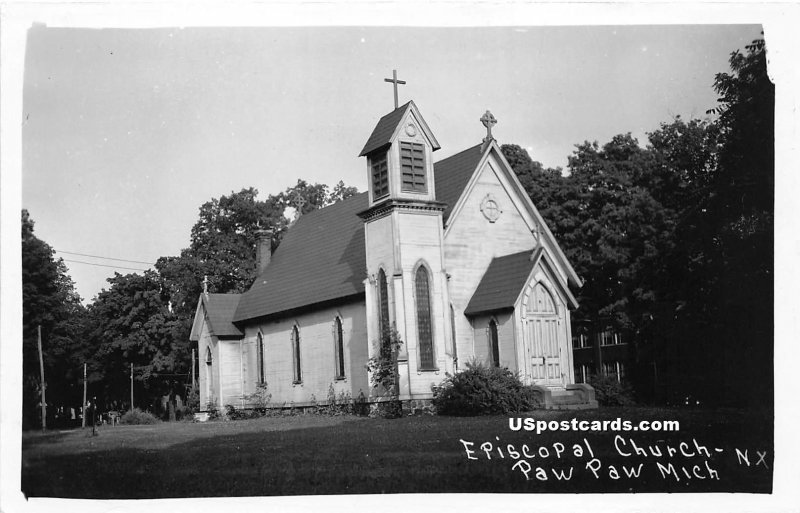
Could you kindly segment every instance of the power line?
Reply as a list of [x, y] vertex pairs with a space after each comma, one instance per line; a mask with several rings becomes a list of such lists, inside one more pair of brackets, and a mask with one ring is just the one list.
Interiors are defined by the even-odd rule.
[[77, 263], [89, 265], [105, 267], [117, 269], [133, 270], [138, 271], [145, 271], [149, 269], [132, 268], [121, 266], [100, 264], [88, 262], [74, 260], [64, 259], [65, 262]]
[[56, 250], [56, 252], [72, 255], [83, 256], [87, 257], [98, 258], [106, 260], [111, 260], [124, 262], [145, 264], [148, 265], [156, 265], [151, 262], [138, 261], [122, 259], [95, 255], [64, 251], [62, 250]]

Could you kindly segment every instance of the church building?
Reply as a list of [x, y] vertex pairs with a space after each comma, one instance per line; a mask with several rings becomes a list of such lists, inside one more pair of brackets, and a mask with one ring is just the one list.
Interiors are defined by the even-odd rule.
[[201, 294], [190, 338], [198, 347], [200, 400], [203, 410], [210, 404], [249, 407], [259, 384], [266, 384], [274, 407], [324, 404], [331, 390], [337, 395], [379, 400], [383, 391], [372, 389], [366, 363], [378, 353], [382, 330], [393, 326], [402, 341], [398, 354], [399, 398], [406, 402], [431, 400], [433, 387], [472, 361], [509, 368], [526, 383], [538, 387], [545, 407], [596, 405], [590, 385], [575, 384], [570, 313], [578, 305], [571, 290], [582, 283], [503, 155], [490, 130], [497, 120], [487, 111], [481, 119], [487, 136], [480, 143], [434, 163], [439, 142], [412, 100], [380, 118], [360, 153], [368, 178], [368, 191], [300, 217], [289, 229], [279, 247], [270, 255], [269, 233], [257, 245], [260, 274], [250, 289], [244, 294]]

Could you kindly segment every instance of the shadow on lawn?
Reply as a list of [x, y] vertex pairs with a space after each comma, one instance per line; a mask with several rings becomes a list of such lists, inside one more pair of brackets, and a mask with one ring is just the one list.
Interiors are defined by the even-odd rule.
[[[27, 496], [83, 498], [144, 498], [394, 493], [613, 492], [743, 492], [770, 493], [772, 483], [772, 421], [743, 412], [714, 413], [662, 411], [662, 418], [681, 418], [681, 433], [624, 433], [624, 437], [642, 446], [698, 442], [709, 447], [712, 458], [653, 457], [621, 456], [614, 447], [614, 433], [535, 433], [509, 430], [507, 417], [462, 418], [420, 417], [391, 420], [369, 420], [295, 430], [245, 432], [194, 439], [161, 449], [123, 448], [49, 456], [39, 450], [39, 457], [23, 457], [22, 486]], [[632, 418], [628, 411], [607, 409], [600, 412], [548, 412], [547, 420]], [[516, 467], [508, 443], [519, 453], [528, 444], [531, 465], [530, 480]], [[588, 453], [576, 458], [569, 447], [588, 443], [601, 466], [597, 477], [585, 467], [591, 458]], [[691, 477], [695, 465], [707, 476], [706, 462], [719, 474], [720, 480]], [[674, 464], [678, 479], [669, 474], [665, 478], [655, 463]], [[627, 478], [621, 466], [632, 467], [642, 464], [639, 477]], [[750, 466], [742, 465], [733, 449], [748, 450]], [[480, 448], [485, 441], [493, 444], [490, 460]], [[768, 453], [763, 465], [757, 465], [756, 449]], [[555, 442], [566, 446], [563, 456], [555, 458]], [[471, 458], [460, 440], [473, 442]], [[570, 479], [558, 479], [554, 473], [571, 471]], [[539, 481], [535, 468], [541, 467], [548, 479]], [[609, 474], [608, 465], [615, 465], [620, 479]], [[547, 458], [537, 452], [541, 446], [549, 449]], [[689, 479], [679, 468], [688, 468]], [[725, 452], [714, 454], [715, 446]]]

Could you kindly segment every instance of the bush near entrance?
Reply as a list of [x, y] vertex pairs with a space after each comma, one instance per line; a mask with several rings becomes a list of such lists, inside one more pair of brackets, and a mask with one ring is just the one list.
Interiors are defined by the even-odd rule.
[[470, 362], [465, 370], [455, 375], [448, 375], [441, 385], [433, 387], [434, 396], [433, 403], [438, 414], [456, 416], [470, 416], [515, 413], [529, 411], [535, 408], [537, 404], [535, 393], [531, 388], [523, 385], [519, 378], [507, 368], [487, 366], [482, 363]]

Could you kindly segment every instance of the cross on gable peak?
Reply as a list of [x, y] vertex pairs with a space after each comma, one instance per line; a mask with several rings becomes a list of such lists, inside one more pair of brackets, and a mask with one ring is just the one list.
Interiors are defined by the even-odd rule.
[[482, 123], [487, 130], [487, 134], [483, 141], [483, 150], [494, 138], [492, 135], [492, 127], [497, 124], [497, 120], [491, 112], [487, 110], [480, 119]]

